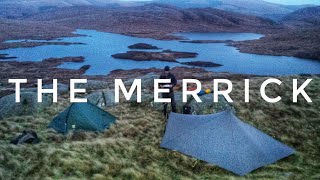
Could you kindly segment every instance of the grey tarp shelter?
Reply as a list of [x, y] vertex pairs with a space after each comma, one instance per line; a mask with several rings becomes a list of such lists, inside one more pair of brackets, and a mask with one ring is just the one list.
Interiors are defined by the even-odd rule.
[[166, 128], [166, 131], [161, 144], [161, 147], [181, 152], [182, 153], [216, 165], [242, 176], [258, 168], [271, 163], [288, 156], [294, 153], [294, 149], [291, 148], [269, 136], [258, 130], [252, 126], [239, 120], [232, 112], [230, 109], [219, 113], [208, 115], [188, 115], [173, 113], [170, 114]]
[[116, 119], [114, 116], [98, 107], [90, 103], [73, 103], [73, 104], [54, 118], [50, 124], [49, 123], [49, 128], [52, 128], [61, 133], [67, 134], [69, 130], [76, 130], [95, 131], [99, 132], [103, 131], [116, 121]]

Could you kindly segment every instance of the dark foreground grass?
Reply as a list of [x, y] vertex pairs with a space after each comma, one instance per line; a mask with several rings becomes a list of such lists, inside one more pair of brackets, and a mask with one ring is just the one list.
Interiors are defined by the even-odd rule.
[[[118, 122], [108, 131], [104, 133], [78, 133], [65, 137], [45, 128], [53, 117], [69, 105], [67, 99], [62, 100], [57, 104], [38, 115], [8, 118], [0, 122], [0, 179], [109, 179], [113, 178], [124, 179], [239, 179], [247, 178], [252, 179], [320, 179], [320, 118], [320, 99], [319, 95], [320, 87], [320, 78], [316, 77], [307, 89], [307, 91], [314, 103], [308, 104], [300, 96], [298, 104], [292, 103], [292, 78], [298, 78], [302, 81], [304, 77], [281, 77], [283, 84], [280, 88], [276, 86], [270, 86], [267, 92], [271, 95], [283, 95], [282, 101], [274, 104], [264, 102], [259, 96], [259, 89], [261, 82], [266, 78], [255, 78], [251, 80], [251, 103], [244, 103], [243, 96], [243, 81], [234, 82], [235, 87], [231, 97], [235, 100], [234, 106], [239, 117], [246, 122], [254, 126], [297, 150], [296, 154], [272, 164], [254, 171], [246, 176], [242, 177], [237, 176], [216, 166], [205, 163], [179, 153], [163, 149], [159, 147], [165, 126], [165, 122], [160, 113], [144, 106], [133, 106], [127, 103], [123, 103], [119, 106], [108, 110], [119, 118]], [[42, 139], [42, 143], [35, 145], [25, 145], [17, 146], [9, 144], [10, 140], [18, 133], [25, 129], [32, 129], [37, 131]]]

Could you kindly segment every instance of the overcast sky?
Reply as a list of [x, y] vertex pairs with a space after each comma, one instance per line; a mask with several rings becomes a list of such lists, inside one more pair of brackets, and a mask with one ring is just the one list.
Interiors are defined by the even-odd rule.
[[[286, 4], [292, 5], [307, 4], [315, 4], [320, 5], [320, 0], [264, 0], [266, 1], [275, 3]], [[125, 1], [152, 1], [150, 0], [122, 0]]]

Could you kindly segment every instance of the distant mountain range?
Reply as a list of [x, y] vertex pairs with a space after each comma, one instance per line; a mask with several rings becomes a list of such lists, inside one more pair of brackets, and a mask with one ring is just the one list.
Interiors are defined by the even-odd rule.
[[111, 32], [130, 34], [141, 36], [159, 37], [160, 34], [166, 34], [174, 32], [187, 31], [197, 31], [208, 32], [212, 31], [255, 32], [265, 32], [269, 30], [273, 30], [280, 27], [278, 24], [268, 19], [216, 9], [210, 8], [197, 8], [183, 9], [168, 5], [158, 4], [146, 4], [148, 5], [133, 7], [91, 7], [87, 6], [77, 7], [71, 7], [59, 8], [54, 10], [41, 13], [26, 18], [26, 20], [33, 21], [39, 21], [50, 22], [64, 26], [75, 28], [94, 29]]
[[1, 0], [0, 3], [0, 17], [3, 17], [12, 19], [27, 16], [48, 10], [56, 8], [75, 6], [107, 6], [111, 7], [122, 6], [135, 6], [142, 5], [146, 2], [123, 1], [117, 0]]
[[266, 17], [275, 20], [281, 19], [286, 15], [300, 8], [309, 7], [308, 5], [300, 6], [294, 6], [282, 5], [268, 2], [261, 0], [164, 0], [142, 1], [132, 1], [110, 0], [0, 0], [0, 17], [11, 18], [17, 18], [34, 14], [50, 9], [62, 7], [79, 6], [107, 6], [111, 7], [128, 6], [135, 6], [152, 3], [159, 3], [173, 5], [182, 8], [201, 8], [210, 7], [228, 11], [237, 12], [244, 14]]

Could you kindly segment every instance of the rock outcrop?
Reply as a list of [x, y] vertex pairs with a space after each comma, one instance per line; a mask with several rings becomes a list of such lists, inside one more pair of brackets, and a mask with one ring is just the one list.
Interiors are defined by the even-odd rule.
[[226, 110], [227, 109], [232, 109], [232, 108], [229, 103], [225, 100], [223, 96], [219, 96], [218, 101], [217, 103], [213, 102], [213, 94], [207, 94], [200, 96], [200, 98], [202, 102], [195, 102], [197, 101], [193, 99], [190, 104], [192, 110], [192, 114], [199, 114], [197, 115], [204, 114], [210, 114]]
[[0, 101], [1, 106], [0, 107], [0, 119], [1, 119], [14, 116], [31, 115], [39, 112], [50, 106], [52, 103], [52, 96], [50, 95], [43, 95], [42, 98], [42, 103], [38, 103], [37, 100], [37, 93], [35, 92], [21, 92], [21, 99], [20, 103], [16, 103], [15, 100], [15, 94], [8, 95], [1, 98]]
[[103, 90], [101, 91], [97, 91], [93, 92], [86, 96], [87, 100], [91, 103], [98, 106], [99, 107], [104, 107], [102, 106], [109, 107], [113, 107], [117, 105], [117, 103], [115, 103], [115, 94], [114, 90]]
[[153, 91], [154, 87], [154, 79], [158, 79], [159, 77], [160, 76], [154, 73], [148, 73], [148, 74], [135, 78], [128, 79], [128, 80], [123, 83], [127, 86], [131, 86], [133, 83], [135, 79], [141, 79], [141, 83], [142, 89], [144, 89], [148, 90]]
[[108, 83], [104, 81], [92, 80], [88, 80], [87, 83], [80, 83], [75, 85], [76, 88], [79, 89], [85, 89], [90, 91], [91, 90], [103, 89], [107, 89], [108, 87]]

